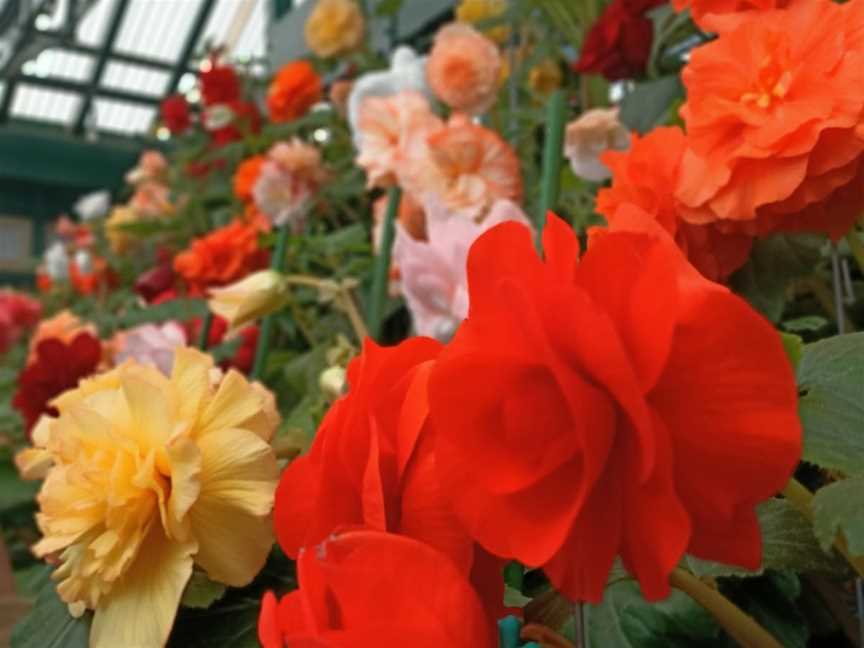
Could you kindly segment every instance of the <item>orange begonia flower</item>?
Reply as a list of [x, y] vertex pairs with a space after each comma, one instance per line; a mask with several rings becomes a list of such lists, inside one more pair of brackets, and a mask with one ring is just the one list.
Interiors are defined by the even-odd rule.
[[693, 223], [719, 219], [744, 224], [749, 231], [762, 234], [778, 231], [823, 231], [836, 240], [845, 234], [864, 207], [864, 64], [864, 0], [854, 0], [842, 6], [826, 0], [809, 0], [785, 10], [746, 14], [734, 30], [721, 33], [718, 39], [695, 50], [682, 75], [689, 97], [681, 112], [687, 128], [689, 149], [684, 154], [676, 196], [686, 208], [684, 216]]
[[228, 225], [213, 231], [207, 235], [192, 242], [189, 248], [176, 256], [174, 260], [174, 270], [183, 277], [189, 285], [191, 292], [201, 294], [210, 286], [222, 286], [242, 278], [251, 272], [267, 267], [269, 255], [267, 251], [259, 247], [258, 238], [260, 230], [255, 226], [236, 219]]
[[742, 19], [745, 12], [758, 11], [764, 11], [777, 8], [784, 8], [799, 0], [672, 0], [673, 7], [677, 11], [690, 10], [693, 21], [705, 30], [718, 31], [734, 28], [738, 21]]
[[322, 96], [322, 82], [320, 77], [309, 62], [304, 60], [289, 62], [278, 71], [269, 87], [267, 97], [267, 105], [271, 121], [278, 123], [292, 121], [304, 115]]
[[674, 239], [693, 265], [706, 277], [715, 281], [722, 281], [747, 261], [752, 244], [752, 237], [741, 233], [726, 233], [716, 223], [692, 224], [682, 220], [679, 206], [669, 189], [676, 185], [680, 171], [681, 159], [686, 147], [686, 137], [678, 127], [656, 128], [644, 137], [633, 134], [630, 150], [624, 152], [610, 151], [602, 155], [601, 159], [612, 172], [612, 185], [597, 194], [597, 211], [613, 225], [618, 211], [629, 205], [627, 211], [658, 222]]
[[261, 167], [266, 158], [264, 155], [256, 155], [246, 159], [238, 165], [237, 169], [233, 177], [233, 190], [235, 197], [244, 202], [249, 202], [253, 201], [252, 191], [260, 173]]

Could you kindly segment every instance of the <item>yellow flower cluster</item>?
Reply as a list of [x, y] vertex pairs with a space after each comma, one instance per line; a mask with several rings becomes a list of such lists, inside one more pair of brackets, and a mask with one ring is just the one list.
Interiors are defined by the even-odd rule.
[[233, 586], [247, 585], [262, 568], [273, 542], [270, 517], [278, 471], [270, 440], [279, 421], [272, 393], [233, 370], [223, 376], [206, 353], [183, 347], [177, 351], [170, 378], [153, 368], [130, 361], [111, 371], [84, 381], [52, 402], [60, 415], [42, 418], [33, 433], [33, 446], [15, 458], [24, 477], [45, 479], [38, 497], [37, 523], [44, 537], [33, 548], [38, 557], [53, 556], [58, 564], [53, 577], [58, 583], [58, 593], [75, 616], [94, 609], [91, 648], [158, 647], [165, 644], [185, 587], [196, 564], [213, 580]]
[[507, 9], [507, 0], [463, 0], [454, 11], [458, 22], [471, 24], [481, 29], [486, 36], [500, 45], [507, 41], [510, 31], [508, 25], [497, 25], [493, 27], [486, 27], [481, 24], [502, 17]]
[[361, 44], [364, 34], [365, 26], [363, 16], [359, 6], [355, 0], [318, 0], [317, 4], [307, 20], [305, 27], [305, 37], [307, 44], [314, 54], [323, 58], [328, 58], [347, 53], [356, 48]]

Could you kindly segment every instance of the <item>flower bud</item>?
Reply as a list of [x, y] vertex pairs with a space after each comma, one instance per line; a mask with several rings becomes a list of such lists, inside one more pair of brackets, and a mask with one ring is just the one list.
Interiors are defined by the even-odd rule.
[[283, 276], [274, 270], [264, 270], [252, 274], [237, 282], [223, 288], [211, 289], [208, 304], [211, 311], [227, 320], [231, 329], [235, 329], [275, 311], [284, 306], [288, 298], [288, 287]]

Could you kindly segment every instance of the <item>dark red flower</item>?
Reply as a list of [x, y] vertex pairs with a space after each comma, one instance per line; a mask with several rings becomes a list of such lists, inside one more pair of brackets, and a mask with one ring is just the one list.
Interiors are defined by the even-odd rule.
[[271, 591], [264, 595], [259, 620], [259, 640], [264, 648], [374, 648], [396, 646], [420, 648], [492, 648], [494, 624], [485, 616], [477, 596], [463, 575], [446, 555], [412, 538], [375, 531], [355, 530], [336, 535], [321, 545], [301, 552], [297, 564], [299, 588], [278, 601]]
[[579, 60], [574, 65], [574, 71], [585, 74], [600, 74], [610, 81], [638, 77], [644, 72], [650, 53], [653, 37], [653, 27], [651, 21], [645, 14], [649, 9], [663, 4], [666, 0], [613, 0], [589, 31], [582, 46]]
[[[238, 331], [236, 336], [241, 339], [232, 357], [220, 363], [220, 367], [224, 369], [234, 368], [247, 374], [251, 371], [254, 361], [259, 335], [259, 326], [251, 325]], [[228, 341], [225, 337], [228, 330], [228, 322], [220, 316], [214, 316], [208, 338], [208, 349]], [[199, 341], [202, 323], [202, 318], [194, 318], [186, 324], [188, 338], [192, 344], [197, 345]]]
[[551, 213], [543, 234], [545, 262], [537, 257], [529, 228], [515, 222], [498, 225], [474, 242], [467, 265], [470, 306], [468, 316], [433, 367], [428, 388], [439, 481], [468, 532], [492, 553], [543, 568], [557, 589], [571, 598], [600, 601], [616, 555], [638, 580], [647, 599], [658, 600], [670, 594], [669, 575], [686, 552], [705, 559], [756, 569], [761, 565], [761, 534], [754, 507], [783, 489], [801, 456], [801, 432], [794, 375], [776, 330], [727, 288], [705, 279], [688, 263], [671, 238], [653, 220], [637, 219], [594, 238], [587, 253], [579, 261], [579, 244], [571, 228]]
[[175, 94], [164, 99], [161, 104], [161, 114], [163, 122], [172, 134], [181, 134], [189, 128], [191, 123], [190, 107], [184, 96], [179, 94]]
[[171, 260], [156, 266], [140, 275], [136, 281], [134, 287], [136, 293], [149, 303], [151, 303], [158, 297], [173, 288], [176, 280], [176, 275], [173, 269]]
[[0, 290], [0, 354], [5, 352], [23, 336], [25, 332], [35, 326], [41, 317], [42, 307], [40, 303], [26, 294], [7, 290]]
[[201, 95], [205, 106], [221, 103], [230, 103], [240, 99], [240, 81], [234, 68], [230, 66], [223, 66], [213, 63], [209, 69], [200, 73]]
[[77, 386], [80, 379], [87, 377], [95, 372], [101, 360], [102, 348], [100, 341], [89, 333], [81, 332], [68, 345], [55, 337], [41, 341], [36, 348], [35, 358], [21, 372], [18, 377], [18, 388], [13, 399], [13, 405], [21, 414], [24, 419], [28, 433], [43, 414], [57, 414], [49, 402], [65, 391]]
[[333, 405], [320, 427], [309, 453], [293, 461], [284, 471], [276, 493], [274, 517], [278, 542], [287, 555], [295, 558], [302, 548], [318, 544], [336, 529], [348, 526], [359, 526], [406, 535], [422, 541], [447, 554], [465, 575], [469, 573], [486, 602], [492, 618], [503, 613], [503, 582], [500, 563], [479, 550], [452, 513], [436, 479], [432, 437], [427, 424], [427, 379], [433, 363], [443, 346], [430, 338], [411, 338], [396, 347], [383, 348], [367, 339], [363, 352], [348, 368], [349, 393]]

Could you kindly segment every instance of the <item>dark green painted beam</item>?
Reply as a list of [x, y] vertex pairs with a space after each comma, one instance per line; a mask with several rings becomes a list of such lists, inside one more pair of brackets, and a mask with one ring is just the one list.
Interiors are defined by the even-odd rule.
[[72, 136], [58, 128], [23, 126], [8, 124], [0, 129], [0, 180], [5, 179], [39, 182], [62, 187], [95, 188], [116, 188], [122, 185], [124, 173], [134, 165], [143, 147], [143, 142], [118, 138], [105, 138], [92, 142]]
[[103, 74], [106, 67], [117, 36], [129, 5], [129, 0], [116, 0], [113, 12], [109, 20], [106, 36], [92, 73], [89, 86], [74, 121], [73, 133], [80, 134], [84, 132], [85, 122], [90, 111]]
[[188, 34], [173, 72], [167, 88], [167, 95], [175, 93], [181, 78], [189, 68], [189, 63], [194, 54], [198, 42], [204, 30], [207, 21], [215, 5], [215, 0], [203, 0]]
[[[19, 75], [12, 78], [15, 82], [33, 85], [50, 89], [56, 89], [85, 95], [91, 88], [89, 84], [56, 78], [44, 78], [26, 75]], [[161, 97], [147, 95], [109, 88], [100, 87], [93, 90], [95, 96], [149, 106], [156, 106], [159, 102]]]

